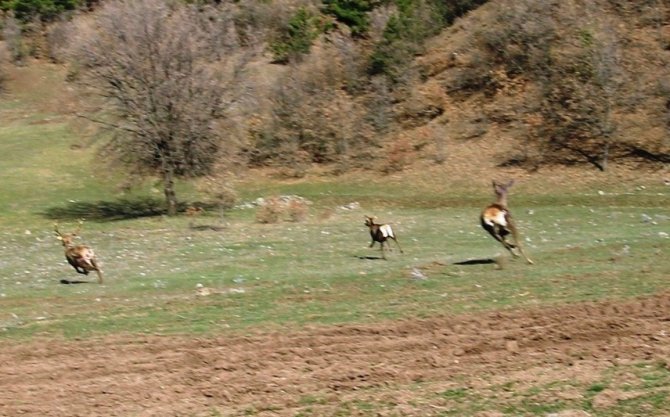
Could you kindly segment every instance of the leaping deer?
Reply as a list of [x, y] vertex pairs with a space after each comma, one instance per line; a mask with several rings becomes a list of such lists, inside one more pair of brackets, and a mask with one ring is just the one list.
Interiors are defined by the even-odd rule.
[[404, 253], [391, 226], [388, 224], [377, 224], [374, 222], [376, 217], [365, 216], [365, 225], [369, 228], [372, 241], [370, 245], [370, 249], [374, 246], [375, 242], [379, 242], [381, 247], [382, 258], [386, 260], [384, 249], [384, 243], [389, 239], [394, 240], [399, 249], [401, 253]]
[[[513, 249], [516, 248], [529, 264], [533, 264], [533, 261], [528, 258], [523, 249], [519, 239], [518, 232], [507, 204], [508, 189], [514, 184], [514, 179], [505, 184], [499, 183], [494, 180], [492, 183], [496, 197], [496, 201], [485, 208], [481, 214], [480, 221], [482, 226], [492, 237], [498, 241], [515, 257], [520, 257]], [[513, 243], [509, 243], [506, 238], [510, 234], [512, 235]]]
[[91, 248], [85, 245], [73, 245], [74, 238], [77, 237], [84, 222], [80, 221], [76, 232], [63, 234], [59, 232], [57, 223], [54, 225], [57, 239], [61, 241], [65, 249], [65, 256], [69, 264], [80, 274], [88, 275], [90, 271], [96, 271], [98, 278], [98, 283], [103, 284], [103, 275], [97, 263], [94, 252]]

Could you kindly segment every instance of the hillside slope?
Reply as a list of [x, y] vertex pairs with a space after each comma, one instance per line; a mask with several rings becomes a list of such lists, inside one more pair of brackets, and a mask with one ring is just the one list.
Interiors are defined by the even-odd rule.
[[[238, 113], [229, 116], [227, 128], [243, 147], [253, 166], [288, 168], [295, 177], [309, 173], [309, 164], [326, 165], [335, 161], [337, 174], [360, 168], [411, 177], [422, 173], [428, 180], [437, 174], [452, 178], [478, 180], [498, 175], [528, 176], [541, 171], [570, 170], [571, 175], [597, 176], [599, 171], [615, 172], [617, 179], [638, 175], [666, 176], [670, 157], [670, 76], [667, 71], [670, 61], [670, 3], [662, 1], [595, 0], [585, 3], [576, 0], [547, 2], [492, 0], [465, 15], [425, 44], [400, 85], [383, 85], [377, 89], [375, 77], [364, 79], [359, 65], [368, 57], [371, 39], [355, 40], [343, 29], [327, 33], [316, 41], [309, 54], [291, 65], [277, 65], [267, 51], [251, 60], [242, 83], [248, 97], [238, 105]], [[9, 77], [10, 90], [32, 85], [29, 81]], [[352, 89], [350, 82], [365, 84]]]
[[[517, 166], [532, 170], [555, 165], [583, 165], [586, 170], [601, 168], [603, 155], [609, 156], [610, 165], [632, 168], [666, 169], [670, 158], [670, 78], [667, 70], [670, 59], [670, 20], [667, 2], [648, 2], [645, 6], [632, 2], [596, 1], [587, 6], [577, 1], [543, 3], [540, 9], [528, 2], [492, 1], [465, 16], [430, 42], [426, 53], [415, 61], [425, 78], [403, 105], [403, 117], [416, 126], [401, 133], [412, 141], [426, 158], [446, 152], [446, 162], [461, 166]], [[421, 123], [416, 123], [417, 115], [438, 115]]]

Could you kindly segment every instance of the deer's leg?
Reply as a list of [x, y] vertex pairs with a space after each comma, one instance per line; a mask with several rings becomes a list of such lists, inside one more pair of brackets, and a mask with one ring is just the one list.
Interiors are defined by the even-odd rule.
[[380, 243], [381, 252], [383, 260], [384, 259], [386, 259], [385, 254], [384, 247], [384, 243], [382, 240]]
[[507, 250], [515, 257], [519, 257], [520, 255], [515, 252], [514, 251], [513, 249], [517, 247], [517, 246], [508, 242], [504, 236], [501, 236], [500, 241]]
[[520, 255], [514, 252], [513, 248], [515, 247], [513, 246], [508, 243], [503, 239], [501, 239], [501, 241], [503, 245], [510, 253], [513, 257], [519, 257]]
[[67, 260], [70, 265], [74, 268], [77, 273], [82, 274], [86, 274], [86, 273], [85, 269], [80, 266], [77, 262], [76, 260], [71, 260], [69, 257]]
[[399, 249], [401, 253], [404, 253], [396, 237], [391, 238], [394, 240]]
[[93, 267], [94, 267], [98, 277], [98, 283], [101, 284], [103, 283], [103, 277], [102, 272], [95, 261], [93, 260], [92, 259], [91, 263]]
[[375, 242], [374, 238], [369, 246], [371, 248], [374, 246]]
[[528, 264], [534, 264], [534, 262], [530, 259], [528, 257], [523, 250], [521, 246], [518, 246], [520, 252]]
[[506, 246], [513, 248], [517, 247], [516, 246], [507, 240], [507, 236], [511, 233], [509, 229], [505, 227], [501, 226], [500, 225], [498, 229], [499, 235]]
[[513, 246], [508, 243], [504, 237], [500, 232], [500, 226], [495, 225], [497, 226], [494, 226], [489, 229], [487, 229], [493, 238], [500, 242], [514, 257], [520, 256], [513, 251]]
[[516, 229], [514, 225], [510, 223], [510, 227], [509, 228], [516, 247], [528, 264], [534, 264], [534, 263], [525, 253], [519, 239], [517, 230]]

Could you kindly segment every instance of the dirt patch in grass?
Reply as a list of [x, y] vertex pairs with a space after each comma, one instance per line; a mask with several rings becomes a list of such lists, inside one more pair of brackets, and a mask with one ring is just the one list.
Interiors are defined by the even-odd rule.
[[[493, 393], [501, 407], [519, 391], [560, 381], [572, 387], [555, 391], [572, 393], [569, 398], [580, 397], [579, 384], [592, 385], [608, 368], [645, 361], [667, 361], [670, 355], [670, 293], [630, 301], [589, 303], [540, 309], [497, 312], [485, 314], [387, 322], [374, 325], [349, 325], [307, 328], [299, 331], [264, 333], [230, 337], [173, 337], [153, 335], [119, 336], [74, 341], [38, 340], [21, 343], [3, 342], [0, 346], [0, 415], [61, 416], [100, 416], [231, 415], [333, 415], [339, 411], [349, 415], [363, 415], [371, 409], [382, 415], [435, 415], [467, 392]], [[610, 406], [600, 393], [598, 407]], [[551, 388], [541, 394], [551, 397]]]

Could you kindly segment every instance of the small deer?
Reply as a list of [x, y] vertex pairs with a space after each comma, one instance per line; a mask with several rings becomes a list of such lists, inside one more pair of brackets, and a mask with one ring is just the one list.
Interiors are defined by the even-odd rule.
[[96, 271], [98, 278], [98, 283], [103, 284], [103, 275], [97, 263], [94, 252], [90, 247], [83, 245], [74, 245], [73, 241], [78, 236], [84, 221], [80, 221], [77, 229], [74, 233], [61, 234], [58, 229], [58, 224], [54, 224], [57, 239], [61, 241], [65, 249], [65, 256], [69, 264], [80, 274], [88, 275], [90, 271]]
[[[529, 264], [533, 264], [533, 261], [528, 258], [523, 249], [520, 242], [518, 232], [507, 204], [508, 189], [514, 184], [514, 179], [505, 184], [498, 183], [494, 180], [492, 183], [496, 197], [496, 201], [485, 208], [481, 214], [480, 221], [482, 226], [492, 237], [498, 241], [515, 257], [520, 257], [513, 249], [516, 248]], [[513, 243], [509, 243], [506, 238], [510, 234], [512, 235]]]
[[195, 219], [203, 214], [205, 210], [201, 207], [197, 206], [190, 206], [186, 208], [185, 213], [189, 218], [189, 226], [192, 230], [196, 228], [195, 223]]
[[200, 215], [204, 213], [204, 209], [202, 207], [196, 206], [190, 206], [185, 209], [185, 213], [187, 216], [194, 217]]
[[384, 244], [388, 239], [392, 239], [398, 247], [401, 253], [404, 253], [398, 241], [396, 236], [393, 231], [391, 226], [388, 224], [375, 224], [376, 217], [365, 216], [365, 225], [369, 228], [372, 241], [369, 247], [371, 248], [374, 246], [375, 242], [379, 242], [381, 247], [382, 258], [386, 260], [384, 249]]

